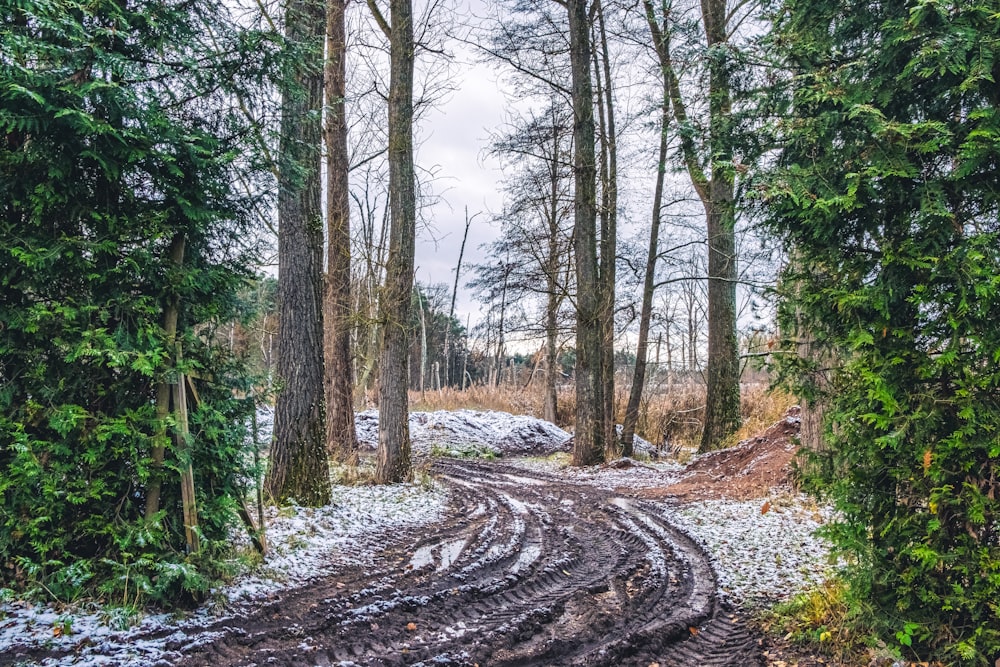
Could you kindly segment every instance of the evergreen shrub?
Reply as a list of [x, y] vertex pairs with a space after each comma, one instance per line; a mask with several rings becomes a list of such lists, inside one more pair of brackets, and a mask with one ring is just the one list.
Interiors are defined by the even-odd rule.
[[[200, 595], [219, 572], [235, 508], [252, 476], [246, 429], [253, 401], [234, 400], [234, 392], [250, 390], [251, 375], [214, 333], [216, 327], [238, 315], [238, 291], [247, 287], [257, 250], [252, 222], [256, 198], [236, 192], [233, 183], [261, 183], [249, 126], [236, 109], [235, 93], [242, 84], [263, 82], [274, 50], [266, 36], [239, 30], [217, 2], [24, 0], [5, 4], [0, 25], [0, 588], [30, 589], [64, 602], [93, 595], [130, 601], [153, 599], [166, 603]], [[174, 430], [175, 418], [158, 419], [155, 405], [157, 383], [177, 381], [178, 371], [192, 375], [200, 400], [191, 404], [189, 454], [195, 473], [202, 552], [187, 555], [181, 516], [179, 471], [185, 462], [171, 440], [161, 469], [151, 460], [157, 432]], [[183, 352], [179, 361], [166, 331], [165, 312], [172, 302], [178, 305], [177, 339]], [[147, 521], [144, 504], [151, 480], [162, 478], [160, 511]], [[185, 251], [180, 264], [170, 258], [171, 245], [183, 238]]]

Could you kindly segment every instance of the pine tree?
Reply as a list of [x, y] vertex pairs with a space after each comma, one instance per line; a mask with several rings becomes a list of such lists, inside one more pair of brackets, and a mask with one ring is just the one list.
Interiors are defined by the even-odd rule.
[[851, 555], [852, 596], [874, 611], [876, 627], [908, 656], [960, 664], [992, 664], [1000, 655], [1000, 488], [1000, 229], [1000, 1], [887, 0], [873, 3], [785, 0], [779, 10], [774, 42], [791, 71], [792, 110], [782, 126], [783, 151], [765, 186], [770, 225], [784, 237], [797, 260], [785, 280], [787, 332], [800, 322], [809, 327], [809, 343], [838, 353], [812, 357], [837, 360], [825, 398], [832, 451], [832, 492], [843, 515], [832, 535]]

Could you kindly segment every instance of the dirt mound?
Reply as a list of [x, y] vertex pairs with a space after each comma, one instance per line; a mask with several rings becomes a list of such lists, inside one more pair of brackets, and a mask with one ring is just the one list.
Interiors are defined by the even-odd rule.
[[[413, 452], [424, 455], [434, 452], [453, 457], [511, 456], [553, 453], [565, 449], [571, 434], [550, 423], [530, 416], [491, 411], [458, 410], [454, 411], [410, 412], [409, 427]], [[378, 440], [378, 413], [375, 409], [355, 414], [355, 423], [359, 441], [362, 447], [376, 449]]]
[[[496, 411], [479, 411], [463, 409], [454, 411], [410, 412], [409, 427], [413, 452], [420, 455], [436, 454], [456, 458], [482, 458], [545, 455], [572, 450], [572, 437], [568, 432], [549, 422], [527, 415], [517, 415]], [[359, 442], [363, 448], [374, 450], [378, 442], [378, 410], [368, 410], [355, 414], [355, 424]], [[634, 445], [637, 452], [655, 456], [655, 448], [648, 442], [636, 435]]]
[[773, 487], [788, 484], [791, 465], [799, 447], [797, 440], [800, 428], [799, 408], [793, 405], [782, 419], [771, 426], [758, 436], [742, 441], [734, 447], [700, 455], [688, 465], [680, 480], [663, 488], [643, 490], [640, 495], [650, 498], [676, 498], [683, 501], [723, 498], [746, 500], [768, 495]]

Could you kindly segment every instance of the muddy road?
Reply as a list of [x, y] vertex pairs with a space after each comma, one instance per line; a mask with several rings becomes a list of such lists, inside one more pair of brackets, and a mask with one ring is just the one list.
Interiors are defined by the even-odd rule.
[[688, 667], [760, 665], [756, 638], [716, 601], [716, 582], [705, 553], [687, 537], [662, 519], [646, 501], [621, 497], [592, 487], [567, 483], [551, 476], [497, 463], [437, 461], [434, 472], [450, 489], [451, 503], [447, 517], [415, 540], [411, 533], [388, 540], [377, 567], [344, 571], [300, 589], [287, 591], [248, 615], [227, 618], [199, 631], [179, 630], [169, 637], [169, 659], [154, 664], [197, 666], [431, 665], [530, 666], [578, 665]]

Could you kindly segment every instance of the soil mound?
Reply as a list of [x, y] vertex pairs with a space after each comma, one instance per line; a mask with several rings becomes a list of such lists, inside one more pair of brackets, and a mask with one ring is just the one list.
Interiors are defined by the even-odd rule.
[[650, 498], [672, 497], [684, 501], [724, 498], [739, 500], [747, 500], [768, 495], [773, 487], [787, 485], [793, 462], [799, 448], [800, 415], [798, 406], [792, 406], [783, 418], [757, 436], [742, 441], [733, 447], [700, 455], [687, 466], [679, 481], [662, 488], [641, 491], [641, 495]]

